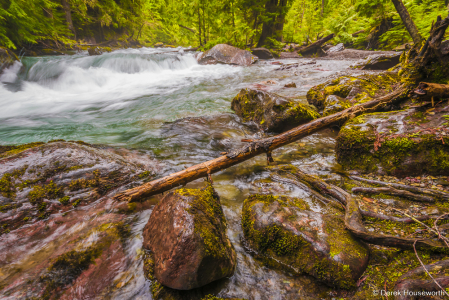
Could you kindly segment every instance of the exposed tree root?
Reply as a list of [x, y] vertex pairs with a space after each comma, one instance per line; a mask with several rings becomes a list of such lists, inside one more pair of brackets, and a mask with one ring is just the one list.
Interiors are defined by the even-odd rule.
[[412, 193], [406, 190], [400, 190], [395, 188], [391, 186], [387, 186], [389, 187], [374, 188], [356, 187], [352, 189], [353, 194], [354, 193], [375, 194], [386, 194], [409, 198], [407, 199], [423, 202], [435, 202], [434, 198], [428, 196], [424, 196], [417, 194]]
[[389, 186], [394, 187], [392, 188], [400, 189], [408, 191], [415, 193], [418, 193], [427, 196], [433, 197], [438, 200], [449, 200], [449, 193], [441, 191], [411, 186], [402, 184], [394, 183], [382, 182], [382, 181], [366, 179], [361, 177], [355, 176], [349, 176], [349, 178], [358, 181], [364, 182], [372, 185]]
[[339, 187], [329, 184], [318, 178], [304, 173], [293, 167], [283, 167], [282, 170], [289, 171], [299, 180], [307, 184], [323, 195], [330, 196], [339, 201], [345, 206], [345, 226], [358, 238], [368, 243], [389, 247], [394, 247], [404, 249], [413, 250], [416, 241], [416, 248], [420, 250], [437, 252], [449, 254], [449, 249], [444, 243], [436, 242], [432, 240], [423, 238], [421, 239], [404, 238], [388, 235], [383, 235], [368, 231], [363, 224], [362, 213], [356, 200], [348, 193]]

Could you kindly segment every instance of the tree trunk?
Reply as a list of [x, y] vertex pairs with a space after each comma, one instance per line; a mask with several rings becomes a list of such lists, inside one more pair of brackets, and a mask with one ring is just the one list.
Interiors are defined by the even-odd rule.
[[403, 3], [402, 0], [392, 0], [392, 1], [394, 5], [404, 24], [412, 38], [414, 43], [417, 44], [421, 42], [422, 38], [418, 30], [409, 13]]
[[334, 37], [334, 34], [332, 34], [319, 40], [307, 46], [302, 47], [298, 49], [298, 53], [299, 53], [302, 55], [309, 55], [314, 54], [320, 49], [322, 45], [330, 40]]
[[321, 7], [321, 16], [322, 18], [324, 14], [324, 10], [325, 0], [322, 0]]
[[273, 17], [268, 21], [263, 22], [263, 26], [262, 31], [257, 47], [262, 47], [266, 42], [267, 38], [274, 38], [278, 41], [282, 41], [282, 33], [285, 20], [285, 16], [286, 12], [285, 9], [287, 5], [287, 0], [269, 0], [265, 6], [265, 13], [275, 15], [277, 16]]
[[199, 44], [201, 48], [202, 44], [202, 33], [201, 26], [202, 28], [201, 19], [200, 8], [198, 4], [198, 19], [199, 35]]
[[72, 32], [76, 40], [76, 32], [73, 25], [71, 13], [71, 8], [69, 2], [68, 4], [68, 0], [61, 0], [62, 7], [65, 13], [65, 16], [68, 28]]
[[352, 107], [340, 112], [313, 121], [295, 128], [291, 130], [273, 137], [249, 142], [247, 146], [210, 161], [199, 164], [188, 168], [184, 170], [156, 180], [147, 183], [143, 185], [117, 194], [113, 199], [132, 202], [141, 200], [142, 198], [158, 194], [200, 178], [205, 177], [264, 153], [267, 153], [267, 159], [271, 159], [271, 152], [276, 149], [310, 135], [323, 129], [335, 125], [340, 125], [348, 120], [365, 113], [375, 112], [386, 105], [394, 103], [397, 100], [408, 94], [408, 89], [402, 86], [393, 92], [382, 97]]

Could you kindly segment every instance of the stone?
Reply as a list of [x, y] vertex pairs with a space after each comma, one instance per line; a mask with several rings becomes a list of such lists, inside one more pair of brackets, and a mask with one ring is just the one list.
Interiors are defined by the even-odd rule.
[[415, 176], [424, 174], [433, 175], [449, 175], [449, 129], [446, 117], [449, 113], [449, 106], [445, 104], [434, 110], [434, 115], [430, 112], [420, 111], [415, 108], [407, 108], [401, 111], [395, 111], [383, 113], [375, 113], [363, 115], [348, 121], [341, 130], [337, 138], [336, 152], [338, 162], [347, 169], [356, 170], [363, 172], [392, 175], [398, 177]]
[[333, 95], [350, 100], [353, 105], [371, 100], [372, 98], [387, 94], [394, 89], [394, 85], [400, 81], [400, 78], [396, 72], [384, 72], [380, 74], [364, 74], [357, 77], [353, 76], [342, 76], [313, 87], [308, 91], [307, 96], [308, 103], [315, 106], [320, 110], [324, 110], [326, 104], [325, 102], [328, 95]]
[[274, 58], [272, 53], [267, 49], [265, 48], [253, 48], [252, 50], [251, 48], [251, 53], [256, 56], [260, 59], [272, 59]]
[[93, 47], [88, 49], [88, 54], [91, 56], [95, 56], [103, 54], [102, 50], [99, 48], [97, 47]]
[[344, 44], [342, 43], [338, 44], [337, 45], [330, 48], [325, 52], [327, 53], [332, 53], [339, 52], [345, 50]]
[[8, 68], [14, 64], [15, 62], [19, 61], [18, 57], [10, 50], [5, 48], [0, 47], [0, 75], [4, 69]]
[[222, 64], [227, 64], [244, 66], [248, 66], [256, 62], [259, 59], [253, 55], [249, 51], [240, 49], [226, 44], [218, 44], [209, 50], [201, 54], [198, 58], [198, 63], [204, 65], [221, 63]]
[[373, 58], [369, 59], [369, 61], [363, 65], [361, 69], [364, 70], [387, 70], [394, 67], [400, 63], [400, 59], [401, 53], [394, 55], [380, 55]]
[[313, 120], [319, 117], [314, 107], [291, 99], [280, 96], [276, 94], [254, 89], [247, 88], [241, 90], [239, 94], [232, 100], [231, 109], [245, 122], [254, 122], [262, 131], [277, 132], [281, 132]]
[[222, 278], [232, 276], [236, 263], [236, 253], [232, 244], [226, 234], [226, 222], [219, 198], [210, 184], [203, 189], [181, 189], [171, 192], [164, 197], [154, 209], [148, 222], [143, 231], [144, 242], [143, 247], [151, 251], [154, 261], [154, 276], [161, 285], [178, 290], [189, 290], [200, 287]]
[[325, 104], [325, 108], [323, 112], [323, 117], [326, 116], [339, 112], [352, 106], [353, 105], [351, 101], [341, 97], [334, 95], [330, 95], [326, 97]]
[[297, 88], [296, 83], [292, 82], [285, 84], [284, 87], [289, 88], [296, 88], [296, 86]]
[[[117, 191], [129, 188], [134, 184], [140, 185], [161, 171], [159, 163], [146, 152], [91, 145], [81, 142], [54, 141], [46, 143], [35, 143], [16, 146], [0, 146], [0, 267], [2, 271], [2, 288], [0, 298], [21, 299], [25, 298], [48, 299], [52, 298], [83, 299], [93, 299], [123, 284], [122, 274], [135, 263], [138, 257], [137, 253], [130, 253], [129, 246], [135, 241], [131, 231], [136, 219], [130, 216], [135, 210], [146, 211], [151, 207], [150, 203], [128, 203], [115, 201], [111, 198]], [[17, 266], [17, 269], [8, 268], [12, 265]], [[143, 213], [142, 217], [145, 222], [147, 217]]]
[[264, 195], [255, 194], [249, 196], [243, 203], [242, 224], [245, 240], [249, 248], [255, 251], [259, 257], [264, 257], [273, 265], [291, 273], [297, 274], [306, 273], [326, 284], [336, 288], [349, 289], [354, 288], [358, 279], [363, 273], [368, 265], [369, 251], [366, 245], [354, 239], [351, 234], [345, 227], [342, 212], [337, 216], [333, 214], [325, 214], [311, 210], [307, 202], [301, 199], [282, 196]]
[[156, 42], [158, 43], [154, 44], [155, 49], [156, 48], [160, 48], [164, 46], [164, 43], [160, 42]]

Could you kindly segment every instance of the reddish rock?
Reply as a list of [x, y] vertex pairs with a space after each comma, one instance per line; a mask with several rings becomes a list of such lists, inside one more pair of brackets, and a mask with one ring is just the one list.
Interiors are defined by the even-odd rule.
[[212, 187], [208, 185], [205, 189], [180, 189], [166, 195], [155, 208], [143, 232], [144, 242], [144, 248], [150, 250], [154, 259], [154, 275], [159, 283], [170, 288], [180, 290], [188, 290], [200, 287], [219, 279], [233, 275], [236, 262], [236, 253], [226, 233], [226, 222], [219, 199]]
[[200, 64], [206, 65], [211, 64], [219, 64], [217, 63], [235, 65], [248, 66], [256, 62], [259, 59], [248, 51], [244, 50], [225, 44], [218, 44], [209, 50], [201, 54], [198, 58], [199, 65]]

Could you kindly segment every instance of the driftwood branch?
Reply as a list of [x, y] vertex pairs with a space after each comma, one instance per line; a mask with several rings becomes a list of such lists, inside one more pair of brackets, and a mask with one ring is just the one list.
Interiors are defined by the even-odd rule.
[[220, 171], [264, 153], [270, 153], [274, 150], [317, 132], [325, 128], [336, 125], [340, 125], [348, 120], [365, 113], [375, 112], [386, 105], [391, 104], [400, 99], [408, 94], [408, 88], [402, 86], [391, 93], [386, 95], [352, 107], [337, 113], [324, 117], [315, 120], [306, 124], [299, 126], [284, 133], [272, 137], [250, 142], [242, 148], [215, 159], [193, 166], [179, 172], [170, 175], [147, 183], [143, 185], [117, 194], [114, 199], [122, 201], [138, 201], [146, 197], [158, 194], [200, 178], [202, 178]]
[[386, 194], [408, 198], [408, 199], [423, 202], [435, 202], [435, 199], [431, 197], [417, 194], [415, 194], [406, 190], [400, 190], [390, 186], [386, 187], [374, 188], [358, 187], [354, 187], [352, 190], [353, 193], [376, 194]]
[[443, 84], [431, 83], [421, 82], [416, 90], [414, 90], [414, 93], [423, 97], [428, 98], [436, 97], [437, 98], [449, 98], [449, 85]]

